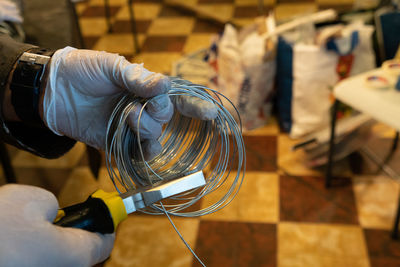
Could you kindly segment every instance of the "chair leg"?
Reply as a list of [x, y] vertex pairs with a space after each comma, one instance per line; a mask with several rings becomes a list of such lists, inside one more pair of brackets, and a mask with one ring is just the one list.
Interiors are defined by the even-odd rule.
[[331, 117], [331, 128], [329, 144], [328, 160], [326, 172], [325, 177], [325, 187], [327, 187], [327, 188], [331, 186], [332, 174], [333, 157], [334, 153], [334, 148], [335, 144], [334, 141], [335, 137], [336, 117], [337, 109], [340, 101], [336, 100], [335, 101], [333, 105]]
[[138, 38], [136, 21], [134, 15], [133, 5], [133, 1], [132, 0], [128, 0], [129, 11], [131, 28], [132, 35], [134, 43], [134, 50], [135, 54], [141, 53], [140, 52], [140, 50]]
[[78, 36], [79, 47], [82, 48], [86, 48], [85, 45], [81, 29], [78, 15], [76, 9], [75, 3], [71, 1], [67, 1], [72, 14], [74, 26], [75, 27], [76, 33]]
[[11, 161], [8, 152], [4, 143], [0, 141], [0, 158], [2, 165], [4, 173], [6, 180], [7, 183], [17, 183], [15, 173], [11, 164]]
[[96, 149], [87, 145], [86, 148], [87, 148], [87, 152], [89, 164], [90, 169], [92, 173], [97, 180], [99, 172], [101, 165], [102, 157], [100, 152]]
[[392, 236], [393, 239], [398, 239], [399, 226], [400, 218], [400, 198], [399, 196], [399, 201], [398, 203], [396, 215], [393, 227], [391, 236]]
[[105, 12], [106, 21], [108, 29], [108, 31], [110, 34], [113, 30], [112, 31], [111, 16], [110, 9], [109, 0], [104, 0], [104, 4]]

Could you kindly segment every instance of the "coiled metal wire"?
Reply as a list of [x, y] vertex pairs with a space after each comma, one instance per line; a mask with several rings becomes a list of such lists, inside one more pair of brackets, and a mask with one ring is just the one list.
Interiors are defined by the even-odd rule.
[[[136, 108], [138, 104], [142, 104], [141, 114], [149, 101], [133, 96], [126, 96], [121, 99], [112, 113], [107, 129], [106, 162], [109, 174], [118, 192], [130, 190], [153, 184], [160, 181], [176, 179], [197, 171], [203, 170], [207, 182], [204, 187], [180, 194], [170, 198], [162, 204], [155, 204], [141, 211], [150, 214], [164, 214], [164, 208], [170, 214], [185, 217], [199, 216], [212, 213], [226, 206], [237, 194], [244, 178], [246, 158], [240, 120], [238, 124], [222, 103], [233, 105], [225, 96], [204, 86], [193, 84], [188, 81], [171, 77], [171, 88], [168, 94], [174, 102], [175, 97], [196, 97], [214, 104], [218, 111], [217, 117], [213, 120], [204, 121], [183, 116], [176, 111], [171, 121], [167, 123], [159, 140], [163, 148], [161, 153], [149, 162], [145, 160], [140, 140], [140, 131], [134, 133], [129, 127], [127, 121], [129, 112]], [[207, 195], [215, 201], [205, 207], [201, 208], [194, 204]], [[137, 129], [140, 129], [140, 114]]]

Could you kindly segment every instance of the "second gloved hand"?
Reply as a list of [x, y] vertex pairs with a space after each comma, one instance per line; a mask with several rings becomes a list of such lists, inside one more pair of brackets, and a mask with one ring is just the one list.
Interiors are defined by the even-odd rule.
[[[161, 146], [157, 140], [162, 131], [162, 125], [171, 119], [174, 108], [167, 93], [170, 88], [170, 80], [162, 74], [151, 72], [144, 68], [142, 64], [132, 64], [123, 57], [118, 55], [99, 51], [81, 50], [67, 47], [56, 52], [51, 59], [49, 73], [43, 100], [43, 120], [50, 129], [57, 134], [64, 135], [99, 149], [105, 149], [105, 144], [107, 123], [116, 104], [122, 95], [130, 93], [144, 98], [148, 98], [160, 95], [156, 101], [150, 101], [141, 117], [140, 131], [146, 159], [151, 159], [161, 151]], [[216, 108], [211, 104], [186, 97], [187, 98], [177, 98], [174, 102], [178, 111], [185, 115], [202, 119], [213, 119], [216, 115]], [[130, 114], [128, 122], [132, 129], [136, 131], [141, 106], [138, 106], [136, 110]]]
[[73, 228], [65, 228], [54, 225], [53, 223], [58, 211], [58, 204], [54, 195], [43, 189], [36, 187], [24, 185], [6, 185], [0, 187], [0, 266], [4, 267], [15, 266], [23, 267], [27, 266], [31, 267], [54, 266], [75, 266], [79, 267], [92, 266], [97, 263], [105, 260], [109, 255], [112, 249], [115, 235], [111, 234], [103, 235]]

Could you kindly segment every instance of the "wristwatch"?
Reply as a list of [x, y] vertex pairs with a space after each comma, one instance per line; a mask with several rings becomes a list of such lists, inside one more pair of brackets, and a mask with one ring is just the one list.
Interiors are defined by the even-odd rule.
[[51, 56], [54, 52], [46, 49], [33, 48], [28, 52], [24, 52], [20, 57], [15, 68], [10, 86], [11, 92], [11, 102], [17, 115], [23, 122], [32, 126], [41, 127], [45, 127], [45, 126], [39, 115], [39, 105], [42, 81], [45, 71], [47, 65], [50, 60]]

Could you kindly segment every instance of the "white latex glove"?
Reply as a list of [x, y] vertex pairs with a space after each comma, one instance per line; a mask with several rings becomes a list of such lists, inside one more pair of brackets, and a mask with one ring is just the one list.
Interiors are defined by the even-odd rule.
[[21, 23], [23, 22], [23, 19], [20, 14], [20, 11], [16, 3], [13, 2], [8, 0], [0, 0], [0, 21], [8, 21], [12, 22]]
[[52, 224], [57, 214], [58, 208], [57, 200], [53, 194], [43, 189], [37, 187], [22, 185], [5, 185], [0, 188], [0, 266], [4, 267], [13, 266], [23, 267], [27, 266], [31, 267], [54, 266], [91, 266], [106, 259], [112, 250], [115, 234], [102, 235], [78, 229], [60, 227]]
[[[170, 88], [170, 80], [162, 74], [151, 72], [144, 68], [142, 64], [132, 64], [123, 57], [118, 55], [99, 51], [81, 50], [67, 47], [56, 52], [51, 59], [50, 69], [43, 102], [43, 119], [49, 128], [58, 135], [65, 135], [99, 149], [105, 149], [106, 129], [111, 113], [121, 95], [131, 93], [144, 98], [148, 98], [159, 95], [156, 101], [150, 101], [141, 117], [140, 133], [146, 159], [151, 159], [161, 151], [161, 146], [157, 139], [162, 133], [162, 124], [168, 122], [172, 117], [174, 108], [167, 93]], [[203, 119], [213, 119], [217, 114], [216, 108], [212, 104], [202, 101], [197, 101], [186, 97], [176, 101], [177, 109], [185, 115]], [[141, 105], [136, 110], [130, 114], [128, 122], [132, 129], [136, 131]]]

